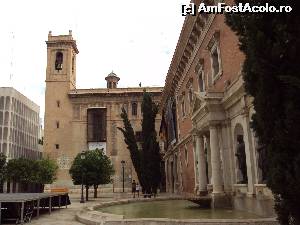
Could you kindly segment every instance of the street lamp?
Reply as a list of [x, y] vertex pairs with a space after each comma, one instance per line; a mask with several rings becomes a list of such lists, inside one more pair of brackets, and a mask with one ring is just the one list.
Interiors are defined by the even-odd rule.
[[[83, 189], [83, 184], [84, 182], [83, 175], [84, 177], [83, 170], [82, 168], [81, 173], [82, 171], [81, 176], [81, 198], [80, 203], [84, 203], [85, 201], [84, 202]], [[85, 158], [85, 151], [82, 151], [81, 156], [81, 160], [84, 160]], [[82, 161], [81, 163], [83, 163]]]
[[124, 192], [124, 183], [125, 173], [124, 169], [125, 161], [123, 160], [121, 161], [122, 167], [122, 172], [123, 180], [122, 178], [123, 184], [123, 194]]

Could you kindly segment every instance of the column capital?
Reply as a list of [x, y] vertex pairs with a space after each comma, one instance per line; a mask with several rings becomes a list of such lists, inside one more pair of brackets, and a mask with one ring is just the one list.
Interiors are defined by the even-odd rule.
[[193, 128], [191, 132], [191, 134], [193, 137], [196, 136], [204, 136], [206, 132], [206, 130], [195, 128]]
[[217, 129], [222, 126], [222, 125], [221, 121], [210, 121], [209, 125], [209, 129]]

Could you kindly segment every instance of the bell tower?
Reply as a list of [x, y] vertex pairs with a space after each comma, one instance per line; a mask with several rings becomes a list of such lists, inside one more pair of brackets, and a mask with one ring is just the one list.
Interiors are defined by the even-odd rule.
[[72, 36], [72, 31], [70, 30], [68, 35], [63, 35], [53, 36], [50, 30], [48, 36], [48, 41], [46, 41], [47, 47], [47, 63], [46, 82], [66, 82], [70, 85], [70, 89], [76, 89], [76, 56], [79, 52], [77, 48], [76, 42]]
[[57, 185], [65, 186], [67, 183], [71, 183], [68, 171], [68, 164], [62, 162], [68, 162], [69, 159], [73, 158], [74, 153], [71, 152], [70, 145], [72, 142], [72, 122], [73, 108], [69, 96], [70, 90], [76, 89], [76, 56], [79, 52], [75, 41], [72, 36], [72, 31], [69, 31], [69, 35], [63, 35], [53, 36], [51, 30], [48, 35], [48, 40], [46, 41], [47, 49], [46, 87], [45, 100], [45, 118], [44, 125], [45, 123], [44, 136], [44, 154], [57, 161], [59, 168], [57, 176], [58, 179], [61, 183]]
[[117, 88], [118, 81], [121, 79], [112, 71], [105, 79], [107, 82], [107, 88], [111, 89], [112, 88]]

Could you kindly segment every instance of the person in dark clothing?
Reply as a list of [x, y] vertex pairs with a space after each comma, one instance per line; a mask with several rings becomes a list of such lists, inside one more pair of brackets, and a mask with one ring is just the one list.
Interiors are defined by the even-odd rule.
[[132, 185], [132, 190], [133, 198], [135, 198], [136, 187], [136, 183], [135, 180], [133, 180]]

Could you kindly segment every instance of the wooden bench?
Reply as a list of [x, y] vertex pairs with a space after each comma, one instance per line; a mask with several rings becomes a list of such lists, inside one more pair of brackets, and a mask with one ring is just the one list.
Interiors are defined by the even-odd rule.
[[69, 189], [68, 191], [68, 188], [51, 188], [50, 192], [51, 190], [51, 193], [68, 193]]

